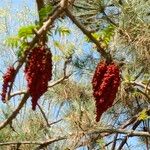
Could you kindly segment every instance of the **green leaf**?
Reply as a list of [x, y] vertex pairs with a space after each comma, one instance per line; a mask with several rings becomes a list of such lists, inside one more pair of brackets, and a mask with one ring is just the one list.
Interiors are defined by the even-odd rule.
[[21, 38], [27, 39], [28, 37], [32, 37], [34, 33], [33, 30], [38, 26], [34, 25], [30, 25], [28, 26], [24, 26], [19, 29], [18, 33], [18, 37]]
[[66, 49], [63, 53], [67, 59], [68, 58], [71, 57], [74, 53], [75, 46], [71, 43], [68, 44]]
[[61, 44], [57, 41], [54, 41], [54, 46], [59, 47], [60, 45]]
[[57, 28], [55, 33], [60, 33], [58, 34], [62, 36], [69, 35], [70, 35], [71, 31], [67, 28], [62, 26], [62, 27]]
[[95, 39], [98, 40], [99, 40], [100, 36], [100, 34], [98, 33], [94, 33], [92, 34]]
[[64, 45], [57, 41], [54, 41], [54, 46], [58, 48], [60, 51], [64, 51], [65, 47]]
[[[114, 26], [110, 25], [108, 26], [102, 30], [92, 34], [95, 39], [97, 40], [101, 40], [101, 44], [103, 47], [107, 47], [108, 46], [112, 36], [113, 36], [115, 28]], [[87, 37], [84, 39], [88, 42], [90, 42], [90, 39]]]
[[17, 36], [13, 36], [8, 38], [3, 42], [7, 45], [7, 46], [13, 48], [17, 48], [19, 46], [20, 38]]
[[58, 55], [54, 55], [52, 59], [53, 59], [54, 62], [58, 62], [62, 60], [62, 57]]
[[21, 44], [18, 51], [17, 52], [18, 59], [20, 57], [22, 57], [24, 56], [24, 53], [28, 46], [27, 43], [24, 42], [22, 43]]
[[48, 5], [46, 6], [40, 9], [42, 10], [39, 11], [39, 15], [42, 22], [45, 18], [47, 18], [50, 13], [50, 11], [51, 13], [53, 9], [52, 5]]
[[105, 143], [103, 139], [99, 139], [96, 141], [100, 148], [104, 148], [102, 147], [106, 144]]
[[145, 108], [140, 114], [138, 118], [138, 120], [146, 120], [150, 118], [150, 116], [148, 116], [147, 111]]

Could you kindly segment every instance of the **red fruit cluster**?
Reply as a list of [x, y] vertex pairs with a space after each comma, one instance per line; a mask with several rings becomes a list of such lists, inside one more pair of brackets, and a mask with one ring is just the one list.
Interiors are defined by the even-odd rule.
[[10, 68], [9, 66], [6, 72], [3, 76], [3, 83], [2, 88], [2, 92], [1, 97], [2, 95], [2, 101], [5, 102], [6, 101], [6, 97], [7, 91], [10, 85], [13, 81], [14, 75], [15, 75], [15, 71], [14, 67], [10, 66]]
[[112, 106], [113, 103], [116, 96], [117, 91], [120, 84], [120, 79], [119, 70], [118, 66], [113, 63], [109, 64], [108, 64], [105, 62], [100, 62], [97, 67], [93, 77], [92, 83], [93, 87], [93, 95], [95, 99], [96, 103], [96, 119], [97, 123], [99, 121], [101, 116], [108, 108]]
[[25, 74], [27, 81], [28, 91], [29, 91], [32, 98], [32, 109], [35, 110], [36, 108], [37, 102], [40, 97], [47, 91], [48, 85], [48, 81], [50, 81], [52, 77], [52, 57], [51, 53], [47, 48], [43, 47], [35, 47], [27, 56], [27, 60], [25, 68]]

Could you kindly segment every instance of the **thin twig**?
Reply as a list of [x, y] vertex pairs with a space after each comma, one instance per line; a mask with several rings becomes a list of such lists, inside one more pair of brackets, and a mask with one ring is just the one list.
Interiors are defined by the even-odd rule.
[[48, 87], [49, 88], [50, 88], [56, 85], [69, 78], [72, 74], [70, 74], [61, 78], [56, 81], [54, 81], [54, 82], [49, 84]]
[[13, 113], [4, 121], [1, 123], [0, 124], [0, 131], [2, 129], [10, 123], [17, 115], [26, 102], [29, 97], [29, 93], [27, 92], [23, 97], [20, 103]]
[[55, 124], [58, 123], [64, 119], [59, 119], [59, 120], [49, 123], [50, 127], [51, 126]]
[[45, 113], [42, 108], [38, 103], [37, 106], [39, 107], [39, 111], [40, 110], [42, 115], [46, 122], [48, 128], [49, 126], [50, 128], [49, 122], [47, 118]]
[[[72, 74], [71, 74], [64, 76], [61, 78], [53, 82], [48, 85], [48, 88], [50, 88], [60, 83], [69, 78]], [[26, 94], [26, 90], [20, 90], [22, 91], [17, 91], [13, 93], [9, 96], [9, 99], [7, 98], [9, 100], [13, 97], [20, 95], [22, 95]], [[1, 95], [1, 91], [0, 93]]]
[[[136, 115], [132, 117], [132, 118], [128, 120], [122, 125], [121, 125], [120, 129], [124, 129], [132, 124], [136, 122], [139, 115], [139, 114]], [[111, 150], [115, 150], [116, 144], [116, 140], [118, 136], [118, 133], [116, 133], [116, 135], [114, 137], [113, 144]]]
[[116, 135], [114, 137], [113, 144], [111, 150], [115, 150], [116, 145], [118, 136], [118, 133], [116, 133]]
[[[122, 150], [123, 146], [127, 143], [128, 138], [130, 137], [132, 133], [129, 133], [129, 135], [128, 133], [122, 141], [118, 148], [118, 150]], [[138, 127], [141, 122], [142, 121], [137, 120], [134, 124], [132, 128], [132, 132], [134, 132], [134, 130]]]
[[59, 137], [51, 139], [49, 139], [45, 141], [29, 141], [15, 142], [10, 142], [0, 143], [0, 146], [14, 145], [18, 145], [18, 144], [22, 145], [27, 144], [40, 145], [39, 147], [40, 147], [51, 144], [58, 141], [62, 140], [67, 139], [65, 136], [63, 137]]
[[[105, 147], [106, 147], [113, 143], [114, 141], [115, 140], [108, 142], [110, 143], [105, 144], [104, 148]], [[116, 140], [116, 141], [121, 140], [123, 139], [119, 138], [117, 139]], [[112, 150], [112, 149], [111, 148], [111, 150]]]
[[133, 82], [128, 83], [134, 86], [138, 86], [142, 88], [147, 89], [149, 91], [150, 91], [150, 87], [144, 85], [144, 84], [137, 82], [133, 81]]
[[39, 145], [41, 146], [39, 146], [34, 150], [39, 150], [45, 147], [46, 147], [51, 144], [55, 142], [56, 142], [67, 139], [67, 137], [63, 136], [65, 137], [59, 137], [55, 139], [51, 139], [44, 142]]
[[144, 92], [141, 90], [137, 88], [137, 91], [144, 95], [148, 100], [149, 103], [150, 99], [149, 95]]
[[98, 133], [96, 134], [101, 133], [117, 133], [124, 134], [128, 134], [128, 136], [137, 136], [146, 137], [150, 137], [150, 133], [149, 132], [137, 131], [129, 130], [121, 129], [107, 128], [101, 128], [95, 131], [89, 132], [89, 134], [94, 133]]

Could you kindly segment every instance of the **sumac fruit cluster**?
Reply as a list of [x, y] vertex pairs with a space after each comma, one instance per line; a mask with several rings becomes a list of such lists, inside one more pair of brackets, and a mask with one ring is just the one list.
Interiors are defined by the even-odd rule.
[[15, 70], [13, 66], [9, 66], [11, 67], [8, 67], [6, 72], [3, 76], [3, 83], [2, 88], [2, 92], [1, 97], [2, 95], [2, 101], [5, 102], [6, 101], [6, 97], [7, 91], [10, 86], [10, 85], [13, 81], [15, 73]]
[[99, 121], [101, 116], [108, 108], [112, 106], [113, 103], [116, 96], [117, 91], [120, 84], [120, 78], [119, 69], [117, 65], [113, 63], [109, 64], [108, 64], [105, 62], [100, 62], [97, 67], [94, 74], [92, 82], [93, 90], [93, 95], [95, 99], [96, 107], [96, 119], [97, 123]]
[[32, 98], [32, 109], [35, 110], [36, 108], [37, 102], [40, 97], [47, 91], [48, 85], [48, 81], [50, 81], [52, 77], [52, 55], [49, 49], [45, 48], [44, 46], [42, 47], [39, 46], [34, 48], [28, 53], [26, 63], [25, 70], [24, 70], [27, 82], [28, 90]]

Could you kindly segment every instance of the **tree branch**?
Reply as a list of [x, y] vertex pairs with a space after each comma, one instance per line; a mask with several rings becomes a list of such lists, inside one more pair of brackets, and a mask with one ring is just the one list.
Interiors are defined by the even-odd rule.
[[148, 132], [139, 131], [127, 130], [121, 129], [107, 128], [101, 128], [95, 131], [87, 133], [90, 134], [98, 133], [96, 134], [101, 133], [111, 133], [112, 135], [112, 133], [127, 134], [131, 137], [134, 136], [149, 137], [150, 137], [150, 133]]
[[26, 90], [21, 90], [23, 91], [18, 91], [11, 94], [8, 100], [9, 100], [13, 97], [20, 95], [26, 94]]
[[[125, 122], [125, 123], [121, 125], [120, 129], [124, 129], [131, 125], [132, 123], [133, 125], [132, 129], [135, 130], [139, 124], [140, 124], [141, 120], [138, 120], [138, 118], [141, 112], [137, 114], [130, 119]], [[113, 142], [114, 140], [111, 150], [115, 150], [116, 142], [118, 135], [118, 133], [116, 133], [115, 137], [114, 135], [114, 139]], [[127, 139], [128, 136], [129, 138], [129, 135], [123, 139], [124, 143], [124, 145]], [[150, 110], [149, 108], [146, 112], [149, 114]]]
[[65, 137], [59, 137], [55, 139], [51, 139], [41, 143], [40, 146], [39, 146], [34, 150], [39, 150], [45, 147], [46, 147], [51, 144], [55, 142], [56, 142], [67, 139], [67, 137], [63, 136]]
[[40, 142], [42, 141], [30, 141], [16, 142], [10, 142], [0, 143], [0, 146], [15, 145], [21, 144], [19, 145], [23, 144], [27, 144], [40, 145], [37, 149], [36, 147], [37, 150], [41, 148], [46, 147], [48, 145], [58, 141], [66, 139], [65, 135], [64, 137], [59, 137], [51, 139], [49, 139], [46, 141]]
[[150, 87], [148, 87], [141, 83], [133, 81], [134, 82], [130, 82], [128, 83], [134, 86], [138, 86], [142, 88], [147, 89], [149, 91], [150, 91]]
[[44, 7], [44, 0], [36, 0], [38, 11], [38, 13], [41, 9], [42, 8]]
[[[126, 142], [127, 144], [128, 137], [130, 137], [132, 133], [130, 133], [126, 135], [122, 141], [118, 148], [118, 150], [122, 150], [122, 149], [125, 144]], [[135, 122], [132, 128], [134, 130], [138, 127], [141, 122], [141, 120], [140, 122], [139, 120]]]
[[94, 43], [95, 43], [96, 47], [97, 45], [98, 52], [100, 52], [103, 57], [109, 62], [112, 60], [111, 55], [104, 50], [101, 46], [100, 42], [94, 38], [94, 37], [91, 33], [91, 32], [86, 29], [75, 17], [76, 16], [73, 16], [71, 12], [67, 9], [65, 9], [66, 14], [79, 29], [81, 29], [82, 32]]
[[[59, 79], [51, 83], [49, 83], [48, 88], [50, 88], [56, 85], [69, 78], [72, 74], [68, 74], [70, 75], [66, 75]], [[26, 94], [26, 90], [20, 90], [22, 91], [17, 91], [13, 93], [9, 96], [10, 97], [6, 99], [9, 100], [13, 97], [20, 95], [22, 95]], [[1, 91], [0, 93], [1, 95]]]
[[11, 123], [11, 122], [17, 115], [26, 102], [29, 97], [29, 93], [26, 93], [23, 97], [20, 103], [13, 113], [4, 121], [1, 123], [0, 124], [0, 131], [2, 129], [10, 123]]

